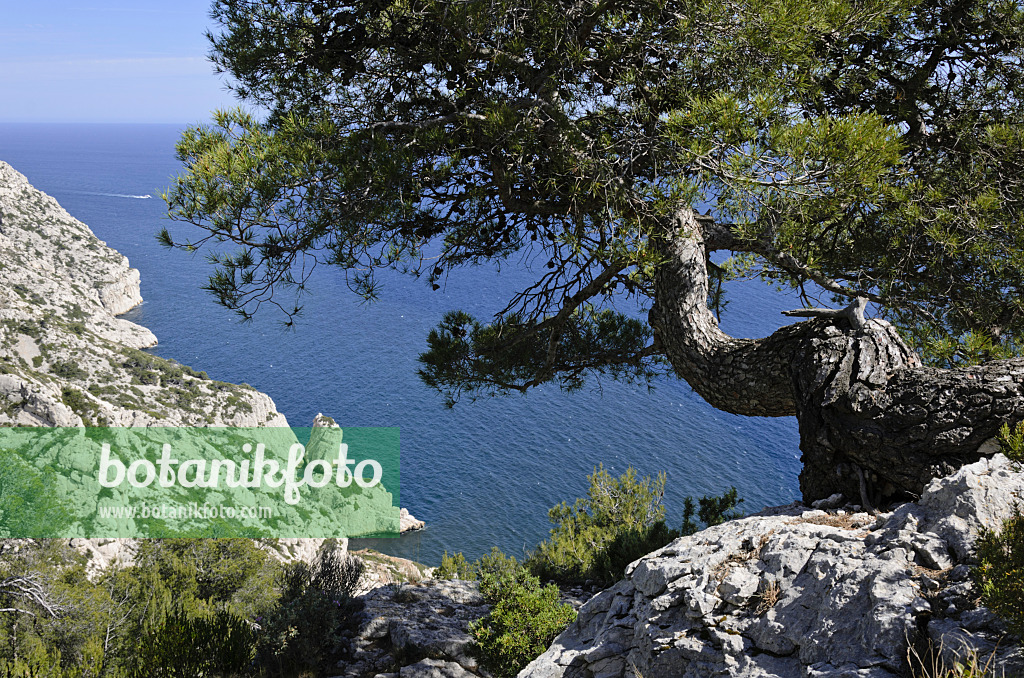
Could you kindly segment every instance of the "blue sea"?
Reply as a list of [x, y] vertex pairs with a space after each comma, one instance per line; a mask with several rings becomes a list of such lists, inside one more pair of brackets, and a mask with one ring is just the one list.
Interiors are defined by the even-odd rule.
[[[679, 523], [684, 498], [738, 488], [748, 512], [798, 499], [799, 452], [796, 419], [747, 418], [725, 414], [707, 405], [682, 381], [661, 378], [651, 390], [607, 380], [572, 395], [545, 387], [521, 396], [464, 401], [451, 409], [416, 377], [417, 355], [425, 349], [426, 335], [449, 309], [462, 309], [486, 319], [531, 275], [523, 263], [513, 260], [498, 269], [481, 267], [458, 271], [435, 293], [424, 281], [398, 275], [384, 275], [380, 301], [367, 305], [347, 290], [340, 271], [318, 268], [296, 329], [288, 330], [270, 307], [249, 324], [242, 324], [201, 288], [211, 270], [204, 257], [162, 248], [154, 235], [166, 225], [178, 240], [190, 234], [186, 227], [167, 220], [161, 195], [181, 168], [173, 153], [182, 125], [58, 125], [0, 124], [0, 156], [140, 269], [145, 302], [126, 317], [153, 330], [161, 342], [152, 352], [207, 372], [214, 379], [249, 384], [269, 394], [293, 426], [308, 426], [318, 412], [332, 416], [343, 426], [398, 426], [401, 438], [401, 504], [427, 523], [427, 529], [392, 540], [360, 540], [353, 543], [436, 565], [444, 551], [463, 551], [471, 560], [496, 546], [518, 557], [549, 534], [548, 508], [586, 493], [586, 477], [599, 463], [616, 475], [633, 466], [641, 475], [668, 474], [665, 500], [671, 524]], [[786, 322], [780, 311], [800, 306], [796, 300], [755, 280], [733, 283], [722, 327], [734, 336], [761, 337]]]

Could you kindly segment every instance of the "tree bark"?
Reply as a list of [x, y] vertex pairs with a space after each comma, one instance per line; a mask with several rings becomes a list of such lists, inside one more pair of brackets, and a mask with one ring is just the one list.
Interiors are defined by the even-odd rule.
[[676, 372], [712, 405], [727, 412], [756, 416], [796, 416], [799, 424], [803, 466], [799, 483], [806, 503], [840, 492], [851, 502], [876, 506], [918, 496], [929, 481], [997, 450], [992, 441], [1002, 423], [1024, 420], [1024, 359], [999, 361], [976, 367], [948, 370], [925, 368], [888, 322], [872, 318], [857, 330], [847, 317], [816, 319], [787, 326], [762, 339], [736, 339], [722, 332], [708, 305], [708, 254], [717, 249], [744, 250], [724, 229], [686, 210], [677, 215], [667, 237], [657, 244], [665, 260], [656, 274], [654, 302], [648, 318], [660, 346]]

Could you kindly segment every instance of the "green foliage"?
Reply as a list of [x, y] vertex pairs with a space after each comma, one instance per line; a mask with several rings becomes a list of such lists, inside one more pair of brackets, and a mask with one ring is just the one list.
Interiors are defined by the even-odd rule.
[[434, 570], [433, 577], [437, 579], [477, 580], [477, 571], [473, 564], [469, 563], [462, 552], [458, 552], [450, 556], [446, 550], [442, 557], [441, 565]]
[[70, 386], [63, 386], [61, 390], [61, 400], [67, 406], [76, 414], [82, 417], [86, 426], [92, 425], [90, 416], [94, 408], [93, 402], [86, 397], [83, 392]]
[[[865, 295], [935, 365], [965, 364], [1018, 353], [1024, 323], [1024, 134], [1018, 122], [1024, 113], [1024, 8], [1002, 0], [967, 0], [952, 11], [940, 0], [868, 0], [864, 2], [785, 0], [599, 3], [580, 11], [574, 4], [510, 1], [453, 3], [440, 1], [325, 3], [219, 0], [213, 6], [212, 57], [243, 102], [271, 112], [263, 121], [241, 111], [217, 112], [211, 124], [187, 130], [176, 149], [187, 170], [165, 196], [171, 217], [204, 229], [200, 240], [179, 243], [165, 230], [162, 242], [191, 251], [209, 242], [234, 245], [215, 254], [207, 290], [246, 319], [264, 303], [278, 306], [292, 322], [314, 261], [342, 267], [352, 288], [367, 299], [378, 295], [375, 272], [386, 267], [421, 275], [434, 289], [451, 268], [484, 263], [525, 262], [533, 278], [498, 307], [489, 325], [462, 314], [449, 315], [430, 337], [420, 376], [452, 401], [463, 393], [502, 394], [552, 382], [572, 391], [593, 375], [644, 381], [664, 368], [648, 325], [616, 310], [616, 299], [649, 308], [660, 258], [653, 244], [680, 207], [699, 205], [732, 231], [730, 276], [755, 274], [806, 292], [810, 281], [825, 283], [838, 302]], [[711, 302], [719, 308], [722, 288], [715, 287]]]
[[1017, 423], [1012, 429], [1008, 423], [1004, 423], [999, 431], [998, 437], [998, 441], [1000, 445], [1000, 451], [1012, 461], [1018, 464], [1024, 463], [1024, 421]]
[[[615, 479], [601, 466], [588, 476], [588, 494], [571, 505], [563, 502], [550, 510], [549, 517], [555, 525], [548, 540], [541, 543], [524, 564], [496, 549], [471, 564], [462, 553], [444, 554], [441, 565], [434, 571], [434, 577], [480, 581], [480, 591], [493, 608], [487, 617], [471, 624], [470, 631], [476, 640], [482, 666], [498, 676], [514, 676], [548, 647], [553, 638], [577, 617], [571, 606], [560, 603], [556, 584], [541, 585], [541, 579], [569, 584], [589, 581], [606, 586], [621, 578], [627, 564], [677, 538], [681, 533], [665, 527], [662, 500], [667, 476], [639, 479], [634, 468]], [[733, 509], [741, 502], [734, 487], [721, 496], [701, 497], [699, 516], [709, 526], [740, 515]], [[687, 497], [683, 531], [694, 527], [694, 502]]]
[[53, 648], [48, 648], [39, 642], [31, 641], [27, 644], [24, 656], [13, 659], [0, 658], [0, 678], [98, 678], [102, 676], [106, 678], [128, 678], [118, 669], [110, 669], [104, 664], [102, 648], [97, 642], [91, 642], [84, 652], [73, 662], [64, 661], [59, 651]]
[[1014, 341], [1001, 341], [985, 333], [969, 331], [959, 336], [955, 336], [944, 333], [926, 331], [921, 326], [914, 331], [904, 331], [902, 336], [926, 358], [926, 364], [938, 367], [959, 367], [977, 365], [988, 361], [1015, 357], [1021, 353]]
[[470, 632], [477, 641], [476, 650], [480, 657], [482, 665], [497, 676], [513, 676], [545, 650], [555, 636], [574, 620], [576, 615], [571, 606], [559, 602], [559, 591], [556, 585], [541, 586], [540, 579], [514, 557], [508, 556], [495, 547], [491, 552], [470, 564], [460, 552], [452, 556], [444, 553], [441, 566], [434, 571], [434, 578], [479, 580], [481, 593], [492, 608], [488, 616], [470, 624]]
[[[738, 497], [738, 492], [734, 486], [721, 495], [715, 496], [703, 496], [698, 500], [699, 508], [695, 510], [698, 518], [707, 528], [724, 522], [741, 517], [742, 513], [734, 509], [745, 500]], [[684, 510], [681, 534], [685, 536], [691, 535], [699, 531], [700, 527], [694, 520], [695, 506], [691, 497], [687, 497], [684, 501]]]
[[1003, 523], [999, 532], [983, 531], [976, 544], [978, 564], [974, 571], [974, 577], [980, 589], [983, 604], [1007, 621], [1012, 631], [1020, 636], [1024, 636], [1024, 516], [1016, 509], [1014, 515]]
[[[133, 678], [140, 676], [258, 676], [262, 678], [307, 676], [332, 669], [341, 634], [355, 609], [349, 598], [360, 569], [341, 557], [330, 540], [313, 565], [295, 564], [286, 568], [250, 540], [167, 539], [142, 542], [133, 567], [112, 566], [95, 583], [85, 577], [85, 559], [63, 540], [44, 540], [0, 557], [0, 607], [17, 607], [25, 612], [0, 615], [0, 677]], [[5, 577], [30, 576], [49, 608], [4, 586]]]
[[482, 619], [470, 624], [470, 632], [476, 640], [482, 665], [497, 676], [514, 676], [531, 661], [544, 651], [558, 633], [575, 620], [576, 614], [570, 605], [559, 602], [559, 591], [556, 585], [541, 586], [540, 581], [512, 557], [507, 557], [495, 549], [480, 562], [479, 575], [482, 594], [492, 606], [490, 613]]
[[[693, 534], [699, 529], [695, 516], [708, 527], [742, 516], [736, 508], [742, 501], [735, 487], [717, 496], [704, 496], [697, 500], [699, 511], [691, 497], [685, 499], [682, 529], [677, 531], [666, 526], [663, 498], [667, 478], [662, 472], [653, 480], [649, 477], [639, 478], [632, 466], [620, 477], [613, 478], [601, 465], [590, 475], [587, 496], [576, 500], [572, 505], [563, 502], [549, 510], [549, 518], [554, 525], [549, 538], [538, 545], [524, 561], [525, 569], [542, 580], [567, 585], [590, 583], [606, 587], [618, 581], [630, 563], [681, 536]], [[513, 558], [496, 549], [471, 564], [461, 552], [450, 556], [446, 551], [439, 566], [434, 572], [434, 578], [480, 580], [482, 587], [490, 586], [497, 577], [518, 573], [523, 567]]]
[[81, 380], [87, 378], [89, 374], [86, 370], [80, 367], [76, 364], [68, 361], [56, 361], [50, 364], [50, 372], [58, 378], [72, 380]]
[[122, 350], [125, 358], [120, 366], [127, 374], [131, 375], [133, 383], [142, 384], [171, 386], [172, 385], [180, 386], [187, 383], [185, 375], [204, 380], [209, 379], [205, 372], [197, 372], [186, 366], [181, 365], [176, 362], [151, 355], [136, 349], [126, 348]]
[[202, 617], [178, 608], [167, 615], [163, 623], [141, 638], [136, 648], [135, 664], [130, 673], [131, 678], [154, 676], [165, 678], [193, 678], [197, 676], [237, 676], [248, 670], [255, 655], [256, 632], [247, 621], [225, 610], [216, 610]]
[[[25, 545], [15, 553], [5, 552], [0, 560], [0, 607], [9, 607], [22, 611], [0, 615], [0, 674], [28, 678], [39, 676], [55, 676], [59, 678], [93, 678], [103, 675], [119, 678], [122, 674], [103, 652], [103, 635], [109, 618], [109, 597], [92, 585], [85, 576], [85, 559], [63, 540], [53, 539]], [[8, 587], [5, 581], [10, 578], [19, 579], [36, 592], [35, 596], [24, 595], [24, 586]]]
[[160, 583], [160, 588], [173, 593], [174, 604], [159, 603], [154, 597], [151, 608], [157, 623], [161, 617], [160, 608], [165, 607], [164, 615], [181, 612], [204, 617], [212, 610], [226, 610], [244, 618], [251, 619], [266, 612], [275, 601], [270, 597], [280, 566], [263, 550], [247, 539], [162, 539], [144, 541], [140, 544], [136, 559], [139, 570], [152, 574]]
[[280, 580], [281, 595], [278, 604], [261, 622], [264, 626], [259, 646], [259, 661], [264, 671], [272, 675], [289, 676], [311, 671], [318, 675], [335, 667], [344, 632], [357, 608], [351, 597], [362, 573], [361, 563], [342, 553], [331, 540], [322, 546], [312, 566], [298, 561], [285, 569]]
[[[587, 373], [604, 375], [629, 383], [649, 383], [660, 371], [655, 364], [633, 359], [651, 342], [652, 333], [647, 324], [621, 313], [587, 305], [574, 311], [561, 329], [558, 360], [550, 365], [546, 374], [537, 376], [535, 366], [545, 363], [549, 349], [548, 339], [545, 334], [532, 331], [529, 321], [516, 313], [486, 326], [462, 311], [448, 312], [437, 329], [430, 331], [427, 340], [428, 350], [418, 358], [423, 367], [417, 372], [426, 385], [446, 394], [448, 406], [453, 406], [463, 392], [484, 392], [500, 394], [524, 390], [541, 381], [555, 378], [562, 389], [572, 392], [583, 387]], [[594, 355], [603, 355], [607, 363], [594, 365]], [[509, 345], [507, 336], [521, 334], [521, 339]]]
[[527, 582], [529, 572], [515, 557], [506, 555], [496, 547], [492, 547], [491, 551], [480, 558], [475, 564], [477, 578], [480, 582], [481, 593], [487, 598], [495, 600], [501, 596], [502, 587], [512, 582], [519, 581]]
[[607, 586], [619, 580], [630, 562], [666, 544], [679, 535], [665, 526], [665, 509], [662, 502], [666, 480], [664, 472], [655, 481], [647, 477], [639, 480], [634, 469], [630, 468], [621, 477], [613, 478], [602, 466], [588, 476], [589, 486], [587, 496], [579, 499], [571, 506], [564, 502], [549, 510], [549, 519], [555, 525], [548, 540], [542, 542], [527, 559], [530, 570], [544, 579], [567, 583], [582, 583], [589, 580]]

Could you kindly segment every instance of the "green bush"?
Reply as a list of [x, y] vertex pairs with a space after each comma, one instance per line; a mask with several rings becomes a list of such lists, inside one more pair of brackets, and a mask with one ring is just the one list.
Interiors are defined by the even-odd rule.
[[[136, 558], [137, 571], [154, 573], [163, 588], [173, 593], [174, 604], [166, 612], [171, 613], [173, 608], [181, 606], [193, 616], [201, 616], [212, 610], [226, 610], [248, 620], [266, 613], [276, 604], [277, 596], [274, 586], [282, 567], [266, 552], [249, 539], [168, 539], [141, 541]], [[158, 607], [154, 602], [150, 607]]]
[[602, 466], [589, 476], [588, 496], [579, 499], [571, 506], [564, 502], [549, 510], [549, 519], [555, 526], [548, 539], [540, 544], [527, 560], [530, 570], [541, 578], [565, 584], [583, 583], [589, 580], [605, 586], [619, 580], [630, 562], [666, 544], [679, 535], [664, 524], [665, 508], [661, 505], [667, 476], [662, 472], [654, 481], [648, 477], [638, 479], [635, 469], [629, 468], [624, 475], [614, 479]]
[[745, 500], [738, 497], [738, 493], [736, 487], [732, 487], [722, 495], [712, 496], [703, 496], [698, 501], [699, 509], [696, 509], [692, 497], [687, 497], [684, 501], [684, 510], [681, 534], [685, 536], [692, 535], [701, 529], [698, 523], [693, 520], [695, 511], [699, 520], [707, 527], [721, 524], [727, 521], [741, 517], [742, 513], [734, 508]]
[[102, 645], [96, 641], [91, 642], [85, 653], [76, 657], [74, 661], [66, 661], [56, 648], [46, 646], [35, 638], [31, 638], [24, 649], [24, 654], [16, 659], [0, 657], [0, 678], [100, 678], [122, 678], [123, 673], [104, 665]]
[[976, 544], [978, 564], [974, 571], [974, 578], [980, 590], [982, 603], [1006, 621], [1014, 633], [1024, 638], [1024, 517], [1017, 508], [1013, 516], [1004, 522], [1000, 532], [983, 531]]
[[1000, 451], [1011, 460], [1018, 464], [1024, 463], [1024, 421], [1018, 423], [1011, 429], [1008, 423], [1004, 423], [999, 432], [998, 439], [1000, 446]]
[[88, 371], [69, 361], [57, 361], [50, 364], [50, 372], [58, 378], [72, 380], [83, 380], [89, 376]]
[[[1014, 633], [1024, 638], [1024, 517], [1018, 506], [1011, 517], [1004, 522], [1000, 531], [982, 531], [976, 544], [978, 564], [973, 572], [975, 581], [981, 593], [981, 602], [1006, 621]], [[1024, 462], [1024, 422], [1018, 422], [1013, 428], [1007, 423], [1000, 429], [998, 437], [1001, 452], [1018, 465]]]
[[79, 390], [69, 386], [63, 386], [61, 393], [61, 398], [63, 403], [75, 413], [82, 417], [86, 426], [91, 425], [90, 416], [93, 411], [93, 403]]
[[302, 562], [292, 563], [285, 571], [281, 580], [282, 593], [278, 605], [267, 618], [259, 620], [264, 626], [260, 639], [258, 659], [264, 675], [275, 676], [303, 675], [307, 672], [318, 674], [328, 670], [336, 665], [343, 638], [341, 634], [346, 630], [358, 609], [352, 598], [363, 570], [361, 562], [342, 553], [331, 540], [324, 544], [312, 566]]
[[442, 557], [441, 565], [434, 570], [433, 575], [434, 579], [465, 580], [477, 580], [477, 575], [476, 565], [467, 561], [462, 552], [458, 552], [450, 556], [446, 550]]
[[193, 678], [197, 676], [237, 676], [249, 669], [256, 653], [256, 632], [248, 621], [225, 610], [218, 610], [201, 617], [179, 607], [165, 618], [164, 623], [139, 639], [131, 673], [132, 678], [144, 678], [151, 676], [163, 678]]
[[488, 616], [470, 624], [470, 632], [477, 641], [477, 651], [483, 666], [497, 676], [514, 676], [531, 661], [544, 652], [557, 635], [576, 619], [576, 613], [569, 604], [559, 603], [559, 589], [553, 584], [542, 587], [539, 578], [533, 575], [513, 557], [509, 557], [496, 550], [479, 561], [478, 573], [481, 584], [481, 592], [492, 607]]

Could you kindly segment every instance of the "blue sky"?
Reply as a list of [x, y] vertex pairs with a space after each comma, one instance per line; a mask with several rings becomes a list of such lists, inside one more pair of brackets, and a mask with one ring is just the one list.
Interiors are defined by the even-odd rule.
[[208, 45], [203, 31], [214, 26], [209, 16], [210, 0], [36, 0], [30, 1], [0, 0], [0, 122], [133, 122], [192, 123], [207, 120], [212, 109], [236, 105], [207, 60]]

